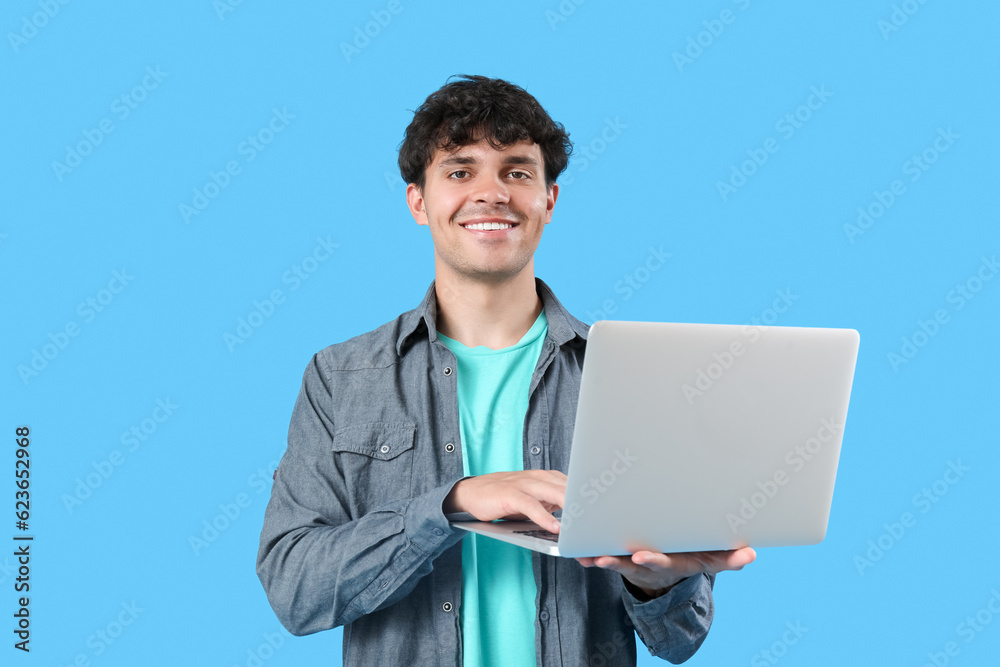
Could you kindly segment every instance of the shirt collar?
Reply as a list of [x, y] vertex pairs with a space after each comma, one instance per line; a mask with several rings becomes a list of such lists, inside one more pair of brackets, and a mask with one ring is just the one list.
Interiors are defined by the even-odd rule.
[[[570, 314], [556, 297], [550, 287], [543, 281], [536, 277], [536, 291], [542, 301], [548, 323], [548, 332], [546, 337], [558, 346], [573, 342], [577, 346], [587, 339], [588, 326]], [[435, 289], [435, 281], [432, 281], [423, 299], [417, 308], [402, 314], [396, 346], [397, 353], [401, 357], [410, 337], [420, 331], [426, 332], [429, 340], [437, 340], [436, 318], [437, 312], [437, 303]]]

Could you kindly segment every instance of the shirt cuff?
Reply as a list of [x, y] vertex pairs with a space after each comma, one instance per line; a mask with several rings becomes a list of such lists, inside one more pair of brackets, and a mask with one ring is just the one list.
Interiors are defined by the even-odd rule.
[[461, 540], [465, 531], [451, 528], [448, 517], [443, 513], [442, 504], [457, 480], [453, 482], [436, 488], [411, 500], [405, 509], [404, 530], [406, 537], [411, 544], [426, 554], [437, 556]]
[[686, 654], [686, 649], [693, 653], [706, 637], [714, 615], [714, 606], [712, 595], [714, 576], [702, 573], [687, 578], [679, 582], [665, 594], [647, 601], [640, 601], [623, 586], [623, 600], [627, 613], [633, 621], [640, 638], [652, 654], [659, 655], [667, 646]]

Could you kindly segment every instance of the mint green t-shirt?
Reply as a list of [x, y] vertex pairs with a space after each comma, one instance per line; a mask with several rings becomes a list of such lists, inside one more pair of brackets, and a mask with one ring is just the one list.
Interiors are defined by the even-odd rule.
[[[457, 357], [457, 386], [464, 475], [478, 475], [494, 472], [523, 470], [523, 426], [528, 404], [530, 383], [548, 329], [544, 309], [518, 344], [497, 350], [481, 346], [470, 348], [439, 333], [438, 337]], [[463, 585], [462, 610], [464, 667], [486, 667], [535, 664], [536, 587], [533, 574], [531, 551], [475, 534], [468, 534], [463, 539], [462, 564]]]

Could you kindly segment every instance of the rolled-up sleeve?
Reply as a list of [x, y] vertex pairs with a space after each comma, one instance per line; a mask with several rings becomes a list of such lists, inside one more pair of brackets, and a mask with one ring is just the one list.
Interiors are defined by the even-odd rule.
[[463, 538], [461, 533], [450, 528], [441, 506], [457, 479], [415, 497], [399, 499], [374, 507], [360, 516], [352, 517], [348, 486], [331, 453], [335, 428], [329, 379], [323, 372], [322, 360], [316, 354], [306, 370], [290, 424], [287, 449], [277, 469], [261, 535], [256, 570], [271, 605], [281, 623], [294, 635], [304, 635], [344, 625], [404, 598], [432, 568], [432, 560]]
[[699, 574], [684, 579], [663, 595], [648, 601], [639, 601], [626, 589], [622, 590], [625, 608], [641, 640], [652, 655], [665, 659], [674, 664], [682, 663], [691, 657], [703, 643], [711, 626], [714, 615], [713, 590], [715, 575]]

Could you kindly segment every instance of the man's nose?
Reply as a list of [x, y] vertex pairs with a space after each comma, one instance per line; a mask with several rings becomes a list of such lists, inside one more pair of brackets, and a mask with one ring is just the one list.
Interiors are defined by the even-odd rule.
[[506, 183], [498, 176], [493, 177], [481, 176], [477, 180], [475, 189], [473, 193], [473, 197], [476, 202], [480, 202], [488, 204], [496, 204], [500, 203], [505, 204], [510, 201], [509, 191]]

